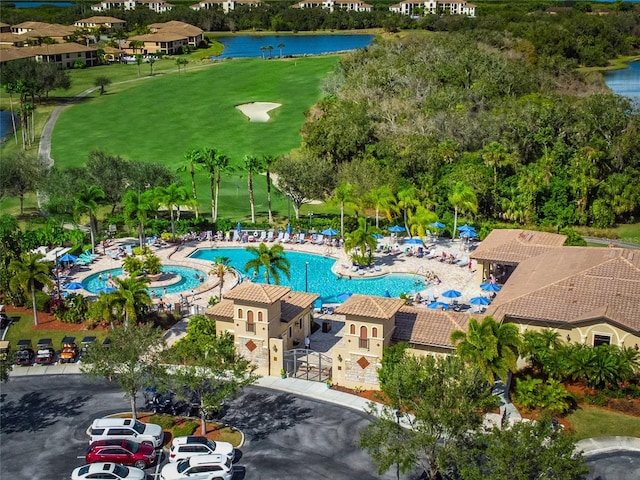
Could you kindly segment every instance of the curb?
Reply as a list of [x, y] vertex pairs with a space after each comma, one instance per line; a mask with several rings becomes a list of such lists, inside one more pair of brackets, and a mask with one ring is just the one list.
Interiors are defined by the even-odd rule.
[[584, 456], [588, 457], [602, 453], [617, 451], [629, 451], [640, 452], [640, 438], [636, 437], [620, 436], [608, 436], [606, 437], [598, 437], [585, 439], [576, 443], [576, 452], [582, 452]]

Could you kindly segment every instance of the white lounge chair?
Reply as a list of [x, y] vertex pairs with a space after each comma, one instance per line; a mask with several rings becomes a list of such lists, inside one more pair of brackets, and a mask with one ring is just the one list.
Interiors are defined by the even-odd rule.
[[283, 242], [283, 241], [285, 234], [284, 232], [279, 232], [278, 236], [276, 237], [274, 241], [277, 242]]
[[469, 259], [467, 256], [465, 256], [463, 257], [454, 263], [458, 266], [463, 267], [464, 267], [468, 265]]
[[274, 233], [273, 231], [269, 231], [266, 238], [267, 242], [273, 242], [274, 240]]
[[284, 233], [282, 241], [284, 243], [290, 243], [291, 240], [290, 235], [289, 233]]
[[296, 238], [296, 243], [304, 244], [306, 242], [305, 235], [304, 233], [300, 233]]
[[265, 241], [266, 241], [267, 237], [267, 233], [266, 231], [262, 231], [257, 241], [261, 243]]
[[240, 241], [240, 235], [238, 231], [236, 230], [234, 230], [233, 233], [233, 241]]
[[314, 243], [317, 245], [322, 245], [324, 242], [324, 237], [322, 234], [318, 234]]

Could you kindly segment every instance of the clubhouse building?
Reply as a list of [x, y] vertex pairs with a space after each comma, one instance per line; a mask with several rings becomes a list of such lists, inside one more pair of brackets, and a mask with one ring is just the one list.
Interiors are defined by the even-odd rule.
[[295, 292], [287, 287], [243, 282], [226, 294], [224, 300], [206, 311], [219, 332], [227, 331], [233, 335], [238, 352], [257, 365], [257, 374], [279, 376], [283, 370], [290, 376], [326, 381], [350, 388], [378, 389], [377, 371], [380, 367], [384, 348], [399, 342], [407, 342], [411, 352], [417, 355], [448, 355], [456, 350], [449, 337], [454, 330], [466, 331], [469, 320], [490, 315], [498, 321], [516, 324], [521, 332], [548, 328], [557, 331], [563, 341], [596, 346], [604, 344], [639, 348], [640, 340], [640, 251], [622, 248], [564, 247], [565, 236], [524, 230], [494, 230], [470, 256], [478, 262], [478, 281], [496, 277], [503, 288], [482, 315], [406, 305], [402, 299], [360, 295], [353, 295], [330, 315], [321, 317], [323, 332], [326, 323], [334, 321], [341, 325], [340, 334], [327, 352], [320, 353], [304, 349], [304, 338], [311, 335], [314, 319], [314, 304], [318, 294]]

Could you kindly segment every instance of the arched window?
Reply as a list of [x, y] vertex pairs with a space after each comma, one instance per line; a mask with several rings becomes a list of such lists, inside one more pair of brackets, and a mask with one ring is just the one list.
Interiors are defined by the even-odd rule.
[[258, 322], [262, 322], [263, 320], [263, 312], [259, 311], [257, 315]]
[[377, 338], [378, 336], [378, 331], [377, 327], [372, 327], [372, 338]]
[[238, 318], [243, 318], [243, 311], [242, 309], [238, 309]]
[[247, 316], [246, 331], [249, 332], [254, 332], [255, 334], [255, 325], [253, 315], [253, 311], [249, 310], [248, 312], [247, 310]]
[[254, 322], [254, 318], [253, 311], [249, 310], [247, 312], [247, 322], [252, 323]]
[[356, 325], [352, 324], [350, 326], [350, 334], [355, 335], [355, 326]]
[[367, 335], [367, 327], [365, 326], [361, 326], [360, 328], [359, 347], [362, 348], [368, 349], [369, 347], [369, 341]]

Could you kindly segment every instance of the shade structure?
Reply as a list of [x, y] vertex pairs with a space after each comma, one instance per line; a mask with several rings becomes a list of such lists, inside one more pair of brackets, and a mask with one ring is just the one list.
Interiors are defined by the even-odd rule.
[[461, 226], [460, 227], [459, 225], [458, 230], [462, 232], [463, 231], [472, 231], [476, 229], [472, 226], [466, 224]]
[[83, 289], [85, 288], [84, 284], [83, 284], [79, 282], [71, 282], [62, 287], [66, 290], [74, 290]]
[[470, 299], [469, 303], [472, 305], [488, 305], [492, 302], [488, 298], [483, 296], [478, 296], [480, 297], [474, 297]]
[[118, 289], [114, 287], [107, 286], [98, 290], [98, 293], [103, 293], [107, 294], [112, 292], [118, 290]]
[[451, 299], [458, 298], [462, 296], [461, 292], [460, 292], [456, 290], [447, 290], [441, 294], [442, 297]]
[[440, 222], [434, 222], [430, 224], [429, 223], [429, 227], [438, 228], [436, 229], [441, 229], [445, 228], [446, 225]]
[[373, 233], [375, 234], [372, 234], [372, 237], [378, 240], [381, 239], [385, 238], [384, 237], [383, 235], [377, 233]]
[[353, 294], [352, 292], [344, 292], [337, 295], [336, 298], [339, 302], [344, 302], [350, 298]]
[[414, 237], [414, 238], [405, 239], [404, 244], [408, 244], [423, 245], [423, 241], [421, 239], [417, 238]]
[[485, 291], [492, 292], [496, 292], [500, 291], [502, 287], [494, 283], [489, 282], [485, 282], [480, 285], [481, 289]]
[[332, 228], [327, 228], [329, 229], [322, 230], [321, 233], [323, 235], [333, 236], [339, 234], [337, 233], [339, 232]]
[[78, 258], [77, 256], [67, 253], [58, 259], [58, 261], [63, 262], [75, 262]]
[[428, 309], [432, 309], [437, 310], [444, 308], [448, 308], [449, 306], [447, 303], [436, 301], [429, 303], [427, 306]]
[[464, 238], [464, 237], [469, 238], [474, 238], [478, 237], [478, 233], [473, 230], [465, 230], [460, 232], [460, 236]]
[[393, 233], [398, 233], [405, 232], [406, 230], [404, 227], [396, 225], [389, 227], [388, 230], [389, 231]]

